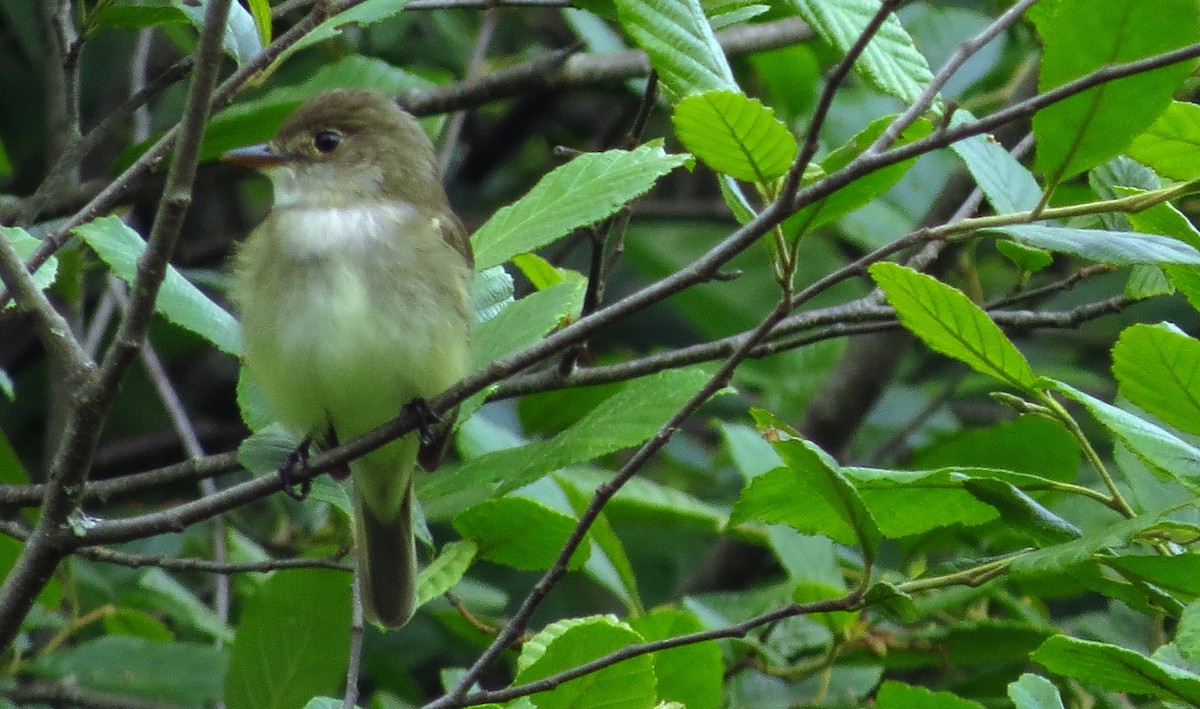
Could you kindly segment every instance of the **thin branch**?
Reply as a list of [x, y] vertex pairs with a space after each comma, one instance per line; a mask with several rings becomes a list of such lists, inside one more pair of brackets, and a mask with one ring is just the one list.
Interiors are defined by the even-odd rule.
[[[417, 115], [449, 112], [536, 91], [615, 82], [648, 75], [651, 67], [645, 51], [635, 50], [597, 54], [579, 54], [572, 49], [553, 52], [521, 64], [473, 79], [469, 79], [444, 86], [410, 90], [399, 97], [399, 104]], [[716, 36], [727, 56], [738, 56], [780, 47], [812, 39], [814, 35], [808, 25], [796, 17], [766, 23], [728, 28]]]
[[[139, 261], [137, 287], [130, 312], [114, 345], [116, 356], [107, 357], [95, 381], [89, 382], [69, 411], [60, 440], [60, 445], [47, 475], [49, 481], [38, 524], [0, 588], [0, 648], [7, 648], [14, 638], [38, 591], [45, 585], [72, 543], [68, 541], [82, 526], [70, 522], [78, 513], [79, 501], [103, 423], [121, 374], [135, 353], [153, 309], [153, 296], [165, 272], [166, 260], [178, 231], [194, 174], [199, 139], [215, 79], [230, 0], [212, 0], [206, 8], [204, 26], [197, 52], [198, 59], [185, 109], [185, 116], [168, 182], [171, 187], [164, 197], [146, 254]], [[72, 341], [76, 351], [81, 349], [67, 329], [56, 334], [58, 338]], [[27, 277], [15, 280], [23, 289], [33, 285]]]
[[861, 176], [949, 145], [972, 136], [986, 133], [1010, 122], [1029, 117], [1039, 110], [1100, 85], [1181, 62], [1200, 57], [1200, 42], [1177, 49], [1130, 62], [1107, 65], [1089, 74], [997, 111], [977, 120], [938, 130], [928, 136], [880, 153], [863, 153], [840, 170], [798, 191], [793, 208], [799, 209], [843, 187]]
[[149, 101], [188, 75], [193, 65], [193, 57], [189, 55], [178, 61], [111, 111], [83, 137], [69, 144], [56, 161], [49, 173], [32, 195], [21, 200], [14, 206], [0, 211], [0, 223], [12, 219], [21, 224], [29, 224], [36, 220], [47, 205], [61, 199], [63, 191], [74, 191], [75, 183], [65, 184], [54, 176], [76, 164], [107, 139], [132, 116], [137, 116]]
[[806, 129], [805, 141], [785, 178], [779, 193], [782, 202], [791, 202], [799, 189], [804, 171], [815, 155], [818, 148], [820, 132], [826, 120], [836, 94], [857, 60], [876, 33], [901, 0], [882, 0], [880, 6], [842, 59], [830, 73]]
[[172, 571], [195, 571], [216, 574], [224, 577], [239, 573], [262, 573], [285, 569], [316, 568], [352, 571], [351, 566], [335, 557], [275, 559], [257, 562], [228, 562], [209, 559], [191, 558], [172, 558], [159, 555], [133, 554], [101, 547], [79, 549], [75, 553], [91, 560], [133, 568], [154, 567]]
[[[518, 375], [503, 382], [488, 400], [501, 400], [530, 394], [576, 387], [623, 382], [659, 372], [718, 360], [728, 356], [745, 340], [746, 332], [715, 340], [670, 350], [611, 365], [578, 368], [565, 378], [552, 369]], [[759, 359], [827, 340], [868, 333], [897, 329], [899, 325], [891, 308], [877, 303], [870, 296], [840, 305], [796, 314], [785, 319], [772, 331], [770, 340], [752, 349], [747, 359]], [[1125, 309], [1134, 302], [1122, 296], [1095, 303], [1086, 304], [1068, 311], [999, 310], [1025, 298], [1006, 298], [986, 306], [992, 319], [1002, 326], [1015, 331], [1046, 329], [1072, 329], [1083, 323]], [[1108, 269], [1098, 268], [1021, 295], [1034, 299], [1070, 288], [1081, 278]]]
[[880, 152], [893, 144], [904, 130], [909, 126], [932, 105], [942, 87], [953, 77], [966, 61], [1003, 31], [1020, 19], [1028, 8], [1039, 0], [1020, 0], [975, 36], [961, 44], [934, 76], [922, 93], [906, 110], [894, 119], [865, 152]]
[[[590, 257], [587, 284], [580, 312], [581, 317], [589, 315], [597, 309], [603, 300], [607, 278], [624, 249], [624, 240], [631, 216], [631, 207], [627, 204], [600, 224], [589, 228], [590, 244]], [[631, 149], [640, 143], [645, 128], [658, 97], [658, 74], [652, 70], [649, 74], [643, 96], [630, 128], [622, 141], [622, 147]], [[587, 349], [588, 343], [584, 341], [566, 350], [557, 370], [565, 376], [575, 367], [580, 355]]]
[[720, 628], [681, 635], [650, 642], [628, 645], [616, 651], [543, 679], [499, 690], [475, 692], [464, 697], [462, 701], [451, 705], [443, 705], [440, 700], [427, 704], [423, 709], [433, 709], [444, 706], [462, 707], [490, 703], [499, 703], [553, 689], [567, 682], [635, 657], [693, 644], [729, 638], [743, 638], [755, 629], [792, 617], [817, 613], [853, 610], [862, 606], [861, 598], [855, 593], [844, 597], [805, 604], [791, 604], [736, 624]]
[[[45, 237], [41, 246], [26, 261], [26, 268], [32, 273], [68, 241], [74, 228], [90, 221], [111, 210], [134, 183], [142, 178], [161, 162], [175, 144], [179, 124], [167, 131], [131, 165], [96, 194], [82, 207], [56, 232]], [[239, 68], [213, 92], [210, 107], [212, 113], [228, 104], [246, 85], [252, 78], [257, 76], [288, 48], [297, 42], [326, 18], [324, 3], [318, 3], [312, 12]], [[360, 4], [365, 0], [343, 0], [332, 12], [340, 12]], [[11, 297], [8, 292], [0, 292], [0, 306]]]
[[[498, 24], [499, 16], [497, 11], [489, 8], [482, 13], [480, 29], [467, 64], [465, 79], [471, 79], [477, 77], [486, 60], [487, 52]], [[453, 113], [446, 122], [443, 132], [444, 138], [438, 161], [441, 174], [447, 175], [467, 114], [466, 110], [460, 110]]]
[[607, 503], [670, 439], [678, 428], [716, 392], [729, 384], [735, 370], [751, 351], [792, 308], [791, 295], [785, 288], [781, 300], [745, 341], [689, 400], [647, 441], [640, 447], [613, 477], [598, 486], [588, 506], [580, 515], [577, 523], [561, 549], [554, 563], [533, 587], [519, 608], [489, 646], [463, 675], [453, 689], [441, 699], [430, 704], [428, 708], [457, 706], [482, 673], [498, 658], [500, 654], [523, 634], [534, 613], [552, 589], [567, 572], [570, 559]]
[[[242, 470], [235, 450], [198, 459], [188, 460], [153, 470], [100, 481], [88, 481], [82, 494], [82, 501], [86, 503], [105, 502], [127, 495], [136, 494], [146, 490], [183, 482], [192, 482]], [[40, 504], [48, 488], [46, 484], [0, 485], [0, 511], [33, 506]]]
[[38, 705], [81, 707], [89, 709], [183, 709], [180, 705], [84, 688], [68, 684], [40, 680], [29, 683], [24, 683], [10, 689], [0, 690], [0, 697], [4, 697], [23, 706]]

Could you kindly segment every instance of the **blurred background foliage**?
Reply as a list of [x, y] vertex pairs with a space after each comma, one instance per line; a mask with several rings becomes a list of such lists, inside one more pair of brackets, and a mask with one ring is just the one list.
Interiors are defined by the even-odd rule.
[[[843, 463], [925, 470], [950, 465], [997, 468], [1074, 481], [1081, 468], [1079, 453], [1061, 427], [1016, 415], [989, 397], [993, 382], [893, 331], [856, 340], [836, 336], [740, 366], [730, 396], [716, 397], [645, 469], [604, 511], [628, 555], [644, 608], [674, 603], [708, 626], [747, 618], [789, 601], [794, 570], [767, 549], [787, 547], [807, 562], [812, 601], [842, 592], [862, 560], [826, 539], [771, 529], [773, 548], [761, 528], [721, 528], [762, 450], [748, 408], [762, 407], [817, 441]], [[1160, 645], [1173, 620], [1067, 574], [1023, 582], [946, 588], [921, 599], [917, 624], [880, 616], [788, 618], [745, 640], [723, 646], [723, 696], [698, 699], [695, 707], [855, 706], [868, 701], [884, 676], [1001, 706], [1006, 686], [1031, 666], [1027, 655], [1057, 629], [1147, 653]], [[399, 95], [511, 68], [569, 46], [600, 56], [626, 48], [618, 24], [583, 9], [551, 6], [507, 7], [409, 10], [305, 49], [211, 120], [192, 208], [172, 263], [221, 303], [229, 255], [271, 203], [266, 180], [211, 161], [223, 149], [265, 140], [298, 101], [324, 87], [361, 84]], [[88, 688], [161, 701], [153, 706], [203, 706], [221, 696], [221, 675], [235, 656], [206, 654], [215, 641], [232, 641], [241, 618], [260, 599], [301, 599], [342, 578], [330, 570], [233, 575], [229, 620], [214, 612], [217, 583], [211, 573], [136, 569], [74, 557], [48, 589], [26, 640], [54, 636], [69, 645], [128, 637], [157, 640], [180, 654], [158, 658], [172, 673], [190, 665], [217, 673], [165, 677], [167, 688], [107, 675], [124, 661], [119, 642], [104, 646], [112, 666], [92, 668]], [[447, 186], [456, 209], [472, 231], [564, 160], [561, 149], [591, 152], [620, 146], [642, 101], [644, 76], [530, 90], [472, 106], [460, 118], [425, 115], [425, 125], [445, 152]], [[778, 298], [767, 249], [755, 246], [728, 265], [729, 278], [695, 287], [596, 334], [583, 358], [586, 364], [610, 363], [753, 329]], [[59, 149], [46, 126], [54, 57], [39, 29], [36, 2], [0, 2], [0, 207], [11, 208], [37, 188]], [[81, 125], [89, 129], [130, 94], [140, 51], [146, 77], [154, 77], [195, 49], [196, 31], [175, 3], [82, 2], [76, 13], [95, 18], [79, 59]], [[633, 205], [623, 254], [605, 295], [609, 302], [688, 265], [736, 226], [707, 167], [676, 171]], [[807, 283], [925, 223], [943, 223], [971, 186], [961, 164], [945, 150], [923, 156], [882, 196], [802, 242], [797, 283]], [[362, 686], [379, 708], [437, 695], [447, 669], [472, 663], [488, 639], [446, 601], [439, 598], [400, 633], [368, 632]], [[0, 404], [0, 482], [37, 482], [56, 435], [56, 384], [24, 314], [10, 309], [0, 315], [0, 364], [14, 392]], [[235, 398], [239, 363], [181, 327], [159, 320], [149, 337], [205, 453], [233, 450], [248, 434]], [[1034, 367], [1108, 400], [1115, 394], [1108, 352], [1121, 329], [1134, 322], [1170, 321], [1194, 333], [1198, 317], [1181, 296], [1151, 299], [1077, 328], [1014, 336]], [[276, 495], [225, 516], [231, 561], [333, 554], [347, 543], [346, 522], [327, 505]], [[137, 367], [126, 377], [98, 449], [91, 479], [100, 480], [175, 463], [188, 455], [148, 374]], [[837, 51], [811, 37], [777, 48], [729, 57], [739, 84], [801, 135]], [[490, 404], [458, 434], [459, 459], [561, 431], [622, 386], [613, 384], [545, 392]], [[979, 116], [1031, 93], [1040, 43], [1031, 25], [1018, 23], [968, 61], [942, 93]], [[982, 525], [946, 527], [884, 543], [879, 564], [902, 578], [1023, 547], [1024, 536], [999, 520]], [[33, 232], [48, 229], [130, 162], [180, 115], [187, 84], [178, 81], [149, 104], [142, 136], [132, 121], [83, 161], [78, 188], [46, 207]], [[1009, 5], [1001, 1], [906, 1], [897, 15], [933, 68]], [[484, 624], [500, 624], [539, 575], [536, 570], [479, 560], [454, 593]], [[109, 273], [88, 249], [76, 243], [61, 252], [54, 301], [84, 333], [104, 303]], [[987, 301], [1015, 289], [1017, 273], [988, 241], [944, 252], [934, 269], [944, 281]], [[845, 143], [877, 117], [901, 111], [903, 105], [852, 75], [837, 95], [820, 137], [821, 155]], [[534, 618], [534, 628], [560, 618], [629, 609], [593, 572], [568, 574]], [[173, 557], [212, 557], [211, 526], [195, 525], [182, 532], [124, 545], [124, 551]], [[1036, 304], [1043, 310], [1064, 310], [1122, 292], [1126, 271], [1089, 278]], [[115, 518], [195, 496], [191, 481], [94, 506], [88, 513]], [[560, 483], [585, 494], [626, 458], [621, 452], [559, 473]], [[135, 185], [125, 204], [132, 225], [144, 232], [161, 188], [161, 170]], [[540, 252], [553, 265], [586, 273], [590, 237], [582, 231]], [[61, 679], [84, 671], [84, 661], [47, 652], [21, 675]], [[813, 309], [846, 303], [873, 287], [861, 279], [844, 282], [807, 305]], [[1128, 699], [1065, 682], [1074, 706], [1128, 706]], [[1045, 501], [1084, 527], [1107, 513], [1066, 498]], [[644, 133], [680, 153], [666, 109], [653, 111]], [[1055, 192], [1056, 204], [1095, 199], [1086, 179], [1075, 179]], [[1060, 256], [1028, 285], [1051, 283], [1076, 271], [1077, 261]], [[275, 27], [284, 29], [308, 11], [302, 1], [275, 5]], [[770, 3], [745, 26], [753, 29], [792, 15], [785, 3]], [[431, 512], [434, 538], [453, 539], [451, 520]], [[314, 606], [308, 619], [346, 617], [342, 607]], [[17, 556], [19, 542], [1, 538], [0, 565]], [[498, 666], [483, 684], [504, 685], [509, 669]], [[162, 8], [159, 19], [112, 10]], [[519, 297], [533, 288], [512, 268]], [[1190, 216], [1198, 206], [1193, 197], [1179, 205]], [[267, 647], [262, 654], [288, 654], [289, 647]], [[61, 599], [71, 612], [52, 616]], [[1190, 99], [1190, 81], [1176, 97]]]

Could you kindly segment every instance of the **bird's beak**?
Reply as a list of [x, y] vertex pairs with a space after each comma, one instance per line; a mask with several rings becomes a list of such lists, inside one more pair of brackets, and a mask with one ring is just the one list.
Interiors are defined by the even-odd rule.
[[277, 166], [287, 161], [286, 157], [271, 147], [269, 143], [261, 143], [228, 151], [222, 154], [221, 161], [258, 168]]

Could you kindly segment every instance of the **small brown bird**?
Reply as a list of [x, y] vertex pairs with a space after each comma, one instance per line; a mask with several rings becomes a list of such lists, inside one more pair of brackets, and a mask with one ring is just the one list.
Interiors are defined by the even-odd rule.
[[[285, 425], [320, 442], [348, 441], [397, 416], [407, 402], [436, 395], [465, 375], [468, 354], [472, 252], [461, 223], [451, 210], [437, 169], [434, 149], [418, 122], [383, 95], [363, 90], [335, 90], [315, 96], [296, 109], [269, 143], [231, 151], [224, 159], [261, 168], [274, 184], [275, 206], [237, 253], [231, 295], [240, 310], [244, 333], [246, 365]], [[359, 568], [367, 618], [392, 628], [407, 623], [414, 611], [417, 567], [412, 527], [412, 478], [421, 444], [416, 434], [410, 434], [352, 462]]]

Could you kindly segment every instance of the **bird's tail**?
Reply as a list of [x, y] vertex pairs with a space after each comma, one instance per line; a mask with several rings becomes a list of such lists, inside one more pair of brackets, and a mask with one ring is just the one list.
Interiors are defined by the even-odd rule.
[[403, 439], [389, 446], [399, 445], [407, 449], [400, 457], [403, 461], [398, 469], [393, 458], [386, 470], [379, 470], [370, 459], [385, 449], [364, 458], [367, 470], [355, 470], [354, 500], [360, 581], [365, 613], [368, 619], [382, 626], [393, 628], [405, 625], [414, 613], [416, 600], [417, 561], [412, 526], [413, 501], [412, 473], [415, 462], [416, 442]]

